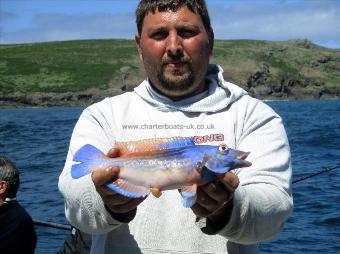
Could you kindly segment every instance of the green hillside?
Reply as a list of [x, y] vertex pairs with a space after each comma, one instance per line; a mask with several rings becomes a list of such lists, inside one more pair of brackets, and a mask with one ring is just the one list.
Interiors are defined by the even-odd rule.
[[[54, 42], [12, 45], [0, 45], [0, 95], [5, 98], [14, 94], [47, 93], [64, 93], [69, 92], [78, 93], [93, 88], [97, 88], [104, 93], [108, 91], [120, 92], [123, 86], [132, 87], [138, 84], [145, 76], [144, 70], [137, 57], [134, 41], [130, 40], [85, 40], [79, 41]], [[241, 86], [257, 97], [298, 98], [304, 94], [313, 96], [327, 93], [332, 97], [340, 96], [339, 92], [340, 82], [340, 50], [329, 49], [315, 45], [306, 40], [296, 40], [280, 42], [245, 40], [232, 40], [230, 41], [215, 41], [214, 56], [210, 62], [220, 64], [225, 70], [224, 75], [226, 79]]]
[[138, 70], [140, 67], [136, 57], [136, 51], [133, 41], [121, 40], [91, 40], [87, 41], [77, 41], [55, 42], [15, 45], [6, 45], [0, 46], [0, 71], [1, 75], [0, 82], [0, 91], [6, 93], [18, 91], [25, 92], [56, 92], [79, 91], [93, 87], [98, 87], [104, 89], [109, 87], [116, 75], [119, 75], [120, 68], [124, 66], [129, 66], [133, 70]]

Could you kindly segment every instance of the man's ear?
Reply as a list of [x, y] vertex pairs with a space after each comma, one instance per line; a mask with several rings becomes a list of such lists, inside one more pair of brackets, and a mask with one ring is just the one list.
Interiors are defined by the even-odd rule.
[[138, 51], [140, 61], [143, 62], [143, 56], [141, 48], [141, 37], [138, 32], [136, 32], [135, 37], [135, 44]]
[[211, 57], [213, 53], [214, 41], [214, 33], [212, 28], [210, 28], [208, 32], [209, 47], [210, 49], [210, 55]]

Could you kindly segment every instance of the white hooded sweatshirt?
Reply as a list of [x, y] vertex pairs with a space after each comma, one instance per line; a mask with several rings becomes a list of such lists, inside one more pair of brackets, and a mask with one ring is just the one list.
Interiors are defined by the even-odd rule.
[[[281, 119], [270, 107], [258, 100], [251, 97], [242, 89], [231, 83], [224, 81], [221, 67], [211, 64], [206, 78], [210, 88], [198, 95], [179, 101], [174, 101], [157, 93], [146, 80], [131, 92], [105, 99], [85, 109], [79, 119], [74, 129], [65, 166], [59, 178], [59, 188], [65, 199], [65, 209], [66, 217], [71, 224], [84, 232], [92, 234], [92, 244], [91, 253], [227, 253], [231, 254], [242, 253], [258, 253], [257, 243], [270, 239], [279, 232], [292, 209], [293, 203], [291, 192], [291, 169], [289, 145]], [[194, 136], [197, 144], [217, 144], [224, 143], [233, 148], [250, 152], [247, 160], [253, 163], [251, 167], [234, 170], [241, 183], [234, 193], [233, 208], [229, 222], [216, 235], [207, 235], [202, 232], [191, 209], [182, 207], [178, 190], [167, 191], [159, 198], [150, 195], [138, 206], [135, 218], [129, 223], [122, 223], [114, 219], [105, 208], [102, 200], [96, 191], [90, 175], [76, 179], [72, 179], [70, 171], [73, 156], [80, 147], [86, 144], [91, 144], [106, 153], [113, 147], [116, 141], [126, 141], [175, 136]]]

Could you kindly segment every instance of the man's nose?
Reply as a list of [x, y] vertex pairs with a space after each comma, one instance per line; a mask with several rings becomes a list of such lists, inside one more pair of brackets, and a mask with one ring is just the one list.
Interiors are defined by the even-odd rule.
[[166, 50], [168, 55], [178, 55], [182, 54], [183, 50], [182, 42], [182, 38], [179, 36], [178, 36], [177, 32], [173, 32], [169, 34], [167, 45], [167, 49]]

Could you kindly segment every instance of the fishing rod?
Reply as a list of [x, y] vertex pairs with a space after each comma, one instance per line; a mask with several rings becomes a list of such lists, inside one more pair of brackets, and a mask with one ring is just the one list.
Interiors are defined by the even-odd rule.
[[71, 230], [71, 225], [67, 224], [62, 224], [49, 222], [38, 220], [33, 220], [34, 224], [38, 226], [41, 226], [53, 228], [67, 230]]
[[335, 169], [340, 168], [340, 164], [339, 162], [336, 166], [332, 167], [325, 167], [321, 170], [317, 172], [310, 175], [303, 176], [291, 182], [293, 183], [293, 184], [298, 182], [303, 181], [305, 180], [321, 174], [335, 170]]
[[[332, 167], [325, 167], [321, 170], [315, 173], [309, 175], [303, 176], [297, 179], [292, 181], [293, 184], [299, 182], [300, 182], [318, 175], [325, 173], [330, 172], [338, 168], [340, 168], [340, 163], [338, 163], [338, 164]], [[71, 226], [67, 224], [63, 224], [53, 223], [39, 220], [35, 220], [33, 221], [35, 225], [49, 227], [66, 230], [71, 230]]]

